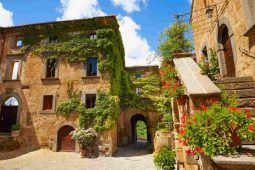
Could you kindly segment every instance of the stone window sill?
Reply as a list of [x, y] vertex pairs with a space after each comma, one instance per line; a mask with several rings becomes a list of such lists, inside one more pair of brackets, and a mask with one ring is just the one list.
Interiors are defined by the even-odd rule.
[[55, 114], [55, 111], [53, 110], [41, 110], [40, 113], [43, 114]]
[[82, 76], [82, 79], [91, 79], [89, 78], [96, 79], [102, 77], [100, 76]]
[[41, 78], [42, 81], [54, 81], [55, 79], [55, 81], [60, 79], [57, 77], [51, 77], [49, 78]]

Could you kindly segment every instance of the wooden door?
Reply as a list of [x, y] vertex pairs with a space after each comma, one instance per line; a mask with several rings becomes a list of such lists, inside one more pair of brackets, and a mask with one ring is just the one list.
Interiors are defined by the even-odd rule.
[[70, 126], [64, 126], [59, 130], [58, 135], [58, 151], [75, 151], [75, 140], [72, 139], [70, 133], [71, 132], [75, 129], [74, 128]]
[[223, 31], [222, 42], [224, 51], [225, 65], [226, 63], [227, 76], [230, 77], [235, 77], [235, 66], [233, 54], [231, 42], [228, 32], [228, 28], [226, 26]]
[[3, 106], [1, 107], [0, 120], [0, 132], [6, 133], [10, 133], [11, 131], [11, 126], [16, 124], [17, 122], [17, 118], [18, 106]]

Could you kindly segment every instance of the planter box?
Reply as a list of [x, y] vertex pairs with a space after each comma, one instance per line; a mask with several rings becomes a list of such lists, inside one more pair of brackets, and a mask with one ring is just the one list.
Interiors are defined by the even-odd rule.
[[11, 132], [11, 137], [15, 138], [20, 136], [20, 130], [16, 130]]
[[195, 155], [193, 155], [187, 156], [186, 154], [186, 160], [187, 164], [192, 165], [199, 165], [198, 162], [199, 156]]

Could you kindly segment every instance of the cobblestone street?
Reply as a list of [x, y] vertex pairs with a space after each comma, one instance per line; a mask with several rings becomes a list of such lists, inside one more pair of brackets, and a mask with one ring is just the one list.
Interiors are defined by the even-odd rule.
[[[152, 170], [156, 169], [153, 163], [153, 155], [149, 153], [147, 149], [139, 144], [135, 144], [125, 148], [121, 148], [117, 154], [113, 157], [101, 157], [94, 159], [81, 159], [79, 153], [57, 152], [53, 152], [49, 150], [43, 149], [32, 151], [28, 153], [22, 155], [15, 158], [0, 161], [0, 170], [46, 170], [80, 170]], [[21, 154], [26, 152], [21, 150], [15, 153]], [[6, 155], [10, 157], [12, 156], [14, 157], [14, 153]], [[3, 153], [0, 153], [0, 160], [3, 156]]]

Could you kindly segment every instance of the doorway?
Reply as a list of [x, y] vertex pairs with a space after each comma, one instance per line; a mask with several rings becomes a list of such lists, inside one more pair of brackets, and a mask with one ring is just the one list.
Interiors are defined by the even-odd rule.
[[0, 119], [0, 133], [10, 133], [13, 125], [17, 124], [18, 109], [19, 105], [19, 104], [16, 98], [14, 97], [10, 97], [6, 100], [5, 100], [1, 106]]

